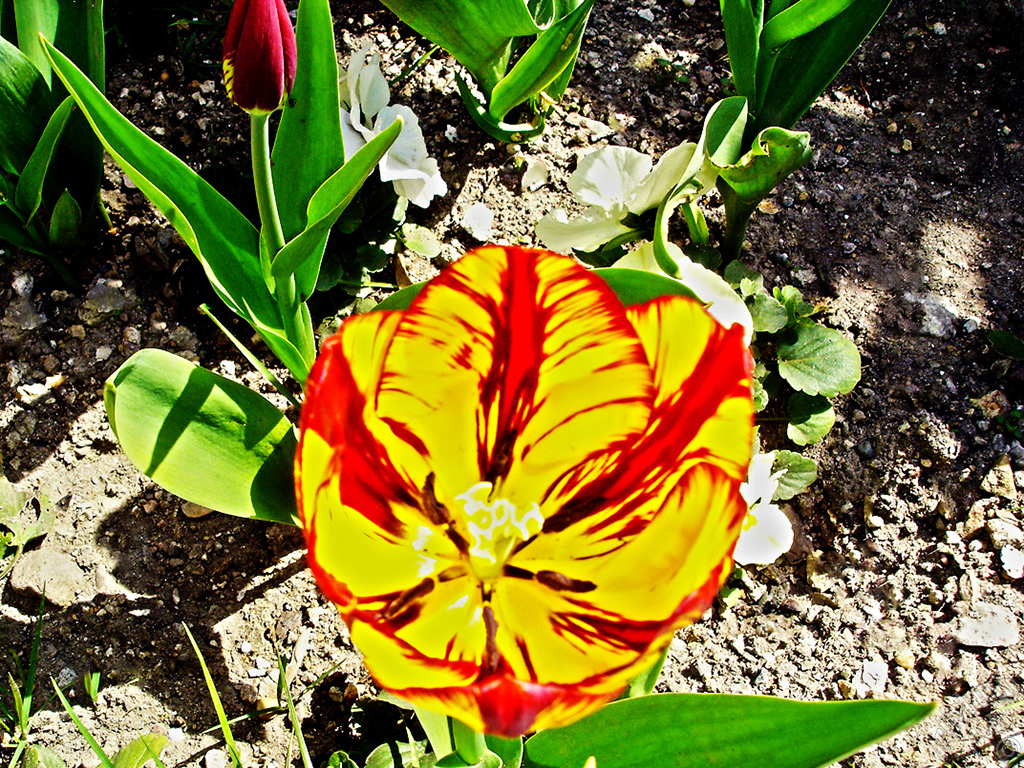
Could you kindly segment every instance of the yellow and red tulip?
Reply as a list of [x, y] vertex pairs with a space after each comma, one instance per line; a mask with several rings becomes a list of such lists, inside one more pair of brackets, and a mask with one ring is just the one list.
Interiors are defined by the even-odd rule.
[[295, 34], [283, 0], [235, 0], [226, 31], [223, 50], [223, 68], [225, 84], [229, 97], [240, 107], [250, 112], [269, 113], [279, 109], [291, 89], [295, 78], [297, 58]]
[[569, 259], [541, 250], [490, 246], [469, 253], [428, 284], [406, 310], [352, 316], [325, 344], [307, 382], [296, 468], [296, 486], [311, 568], [325, 594], [339, 607], [370, 672], [382, 687], [419, 705], [458, 718], [475, 729], [508, 737], [568, 723], [596, 710], [657, 659], [676, 629], [702, 615], [731, 569], [731, 555], [748, 508], [740, 492], [750, 458], [753, 424], [750, 359], [739, 324], [725, 329], [694, 300], [672, 296], [625, 308], [605, 282]]

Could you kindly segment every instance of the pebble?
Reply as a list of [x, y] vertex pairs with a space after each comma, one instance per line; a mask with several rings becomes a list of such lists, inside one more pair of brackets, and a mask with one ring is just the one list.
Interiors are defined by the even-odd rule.
[[960, 618], [959, 625], [952, 635], [959, 645], [977, 647], [1005, 647], [1013, 645], [1018, 641], [1018, 626], [1016, 618], [1010, 610], [1002, 606], [989, 603], [978, 602], [972, 606], [971, 614]]
[[1024, 578], [1024, 552], [1015, 546], [1006, 546], [1000, 550], [1000, 563], [1003, 571], [1006, 577], [1012, 580], [1016, 580]]
[[908, 670], [915, 668], [916, 661], [912, 652], [908, 649], [903, 649], [894, 654], [894, 661], [901, 667]]
[[903, 294], [903, 298], [906, 302], [919, 306], [921, 313], [920, 333], [938, 338], [944, 338], [952, 335], [959, 320], [955, 307], [944, 297], [929, 294], [919, 295], [908, 292]]
[[888, 682], [889, 668], [887, 663], [883, 661], [866, 661], [852, 681], [852, 686], [856, 694], [862, 698], [870, 694], [883, 694]]
[[210, 750], [204, 757], [204, 768], [228, 768], [230, 762], [226, 753], [220, 750]]
[[1017, 501], [1018, 493], [1008, 454], [1003, 454], [981, 482], [981, 488], [989, 493], [1013, 501]]
[[1024, 544], [1024, 534], [1019, 527], [1011, 523], [1001, 519], [993, 519], [986, 522], [985, 526], [991, 541], [994, 548], [999, 549], [1012, 545]]
[[183, 513], [187, 518], [194, 519], [198, 519], [207, 516], [213, 512], [213, 510], [207, 507], [191, 502], [185, 502], [181, 508]]
[[67, 607], [74, 603], [77, 595], [87, 589], [88, 581], [84, 572], [71, 557], [63, 553], [44, 549], [40, 549], [23, 554], [16, 562], [11, 574], [10, 585], [12, 590], [20, 594], [35, 597], [41, 596], [45, 593], [46, 600], [59, 607]]
[[100, 278], [88, 292], [79, 311], [79, 317], [85, 325], [94, 326], [122, 311], [133, 302], [133, 298], [124, 290], [120, 281], [114, 280], [110, 281]]
[[465, 231], [478, 241], [485, 242], [491, 238], [493, 230], [494, 212], [482, 202], [476, 202], [469, 206], [463, 215], [462, 226]]

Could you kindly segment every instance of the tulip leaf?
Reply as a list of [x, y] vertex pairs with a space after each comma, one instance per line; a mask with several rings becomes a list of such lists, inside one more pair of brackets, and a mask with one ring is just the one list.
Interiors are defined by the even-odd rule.
[[42, 254], [44, 250], [41, 244], [35, 241], [27, 232], [24, 223], [8, 205], [0, 205], [0, 240], [8, 241], [11, 245], [25, 249], [33, 253]]
[[18, 763], [19, 768], [66, 768], [66, 764], [60, 756], [45, 746], [31, 744], [26, 747], [22, 757]]
[[505, 77], [498, 82], [491, 95], [488, 113], [500, 122], [511, 109], [543, 91], [565, 71], [575, 61], [594, 0], [586, 0], [574, 11], [556, 22], [538, 36]]
[[137, 128], [112, 106], [86, 76], [68, 59], [45, 40], [44, 44], [57, 73], [64, 82], [103, 144], [125, 172], [175, 228], [200, 261], [214, 289], [228, 307], [253, 325], [290, 369], [295, 371], [293, 355], [271, 335], [264, 334], [263, 329], [281, 329], [281, 319], [263, 278], [259, 257], [259, 235], [254, 226], [218, 192], [179, 159]]
[[491, 735], [485, 735], [485, 741], [489, 750], [500, 759], [502, 768], [518, 768], [521, 764], [523, 753], [523, 740], [520, 738], [515, 738], [507, 739]]
[[57, 201], [52, 212], [49, 225], [48, 242], [58, 248], [69, 248], [78, 243], [82, 222], [82, 212], [79, 205], [68, 190], [64, 189]]
[[57, 145], [63, 133], [75, 104], [72, 98], [68, 96], [52, 114], [41, 137], [24, 168], [18, 181], [15, 193], [15, 205], [22, 213], [26, 221], [31, 220], [41, 204], [43, 191], [43, 184]]
[[272, 272], [274, 279], [280, 280], [294, 274], [299, 300], [304, 301], [314, 290], [326, 239], [330, 229], [354, 197], [366, 179], [397, 139], [402, 129], [402, 118], [397, 118], [392, 124], [362, 147], [318, 188], [308, 203], [307, 216], [309, 223], [303, 231], [284, 246], [273, 259]]
[[[833, 80], [887, 10], [891, 0], [842, 0], [848, 7], [807, 33], [783, 43], [780, 50], [766, 51], [763, 42], [760, 54], [763, 76], [759, 72], [757, 85], [758, 93], [753, 121], [747, 135], [752, 135], [769, 126], [792, 127]], [[765, 24], [761, 39], [782, 40], [799, 29], [781, 23], [777, 31], [773, 25], [788, 13], [803, 14], [808, 0], [800, 0]], [[828, 6], [839, 0], [814, 0], [813, 8], [817, 14], [817, 5]]]
[[756, 96], [756, 86], [755, 79], [759, 49], [759, 38], [762, 24], [763, 0], [720, 0], [720, 7], [725, 33], [730, 66], [733, 74], [733, 80], [738, 94], [747, 98], [752, 104]]
[[786, 470], [779, 478], [777, 488], [773, 495], [772, 501], [781, 501], [788, 500], [805, 491], [816, 481], [818, 474], [817, 464], [814, 460], [795, 452], [784, 450], [776, 450], [772, 469], [773, 473]]
[[325, 0], [301, 0], [298, 11], [296, 35], [297, 56], [302, 65], [298, 68], [293, 88], [282, 112], [272, 154], [272, 169], [279, 215], [286, 240], [291, 240], [307, 227], [307, 204], [317, 189], [343, 165], [345, 158], [342, 140], [339, 100], [339, 71], [329, 3]]
[[801, 322], [794, 329], [794, 340], [779, 344], [777, 351], [779, 373], [794, 389], [810, 395], [820, 395], [831, 397], [850, 392], [860, 378], [861, 368], [860, 354], [854, 343], [835, 330], [812, 322]]
[[0, 169], [14, 175], [20, 174], [28, 161], [50, 117], [51, 95], [46, 83], [37, 68], [25, 54], [9, 41], [0, 36], [0, 138]]
[[523, 768], [562, 768], [566, 766], [583, 766], [590, 756], [595, 757], [598, 768], [751, 768], [816, 768], [826, 766], [923, 720], [936, 705], [884, 700], [805, 702], [758, 696], [673, 693], [627, 699], [611, 703], [597, 713], [564, 728], [544, 731], [526, 740]]
[[113, 759], [114, 768], [140, 768], [152, 759], [157, 758], [169, 742], [168, 737], [155, 733], [142, 734], [120, 750]]
[[487, 134], [506, 143], [519, 143], [528, 141], [539, 136], [543, 133], [546, 123], [546, 119], [543, 112], [536, 114], [533, 123], [506, 123], [491, 116], [486, 106], [482, 104], [460, 75], [455, 74], [458, 89], [461, 97], [474, 122]]
[[110, 426], [129, 459], [156, 483], [182, 498], [230, 515], [297, 525], [293, 472], [296, 438], [292, 425], [270, 401], [252, 390], [160, 349], [143, 349], [131, 357], [106, 381], [104, 399]]
[[775, 50], [797, 38], [806, 35], [837, 16], [853, 4], [857, 0], [799, 0], [771, 16], [763, 26], [760, 37], [760, 45], [769, 51]]
[[699, 300], [694, 292], [678, 281], [666, 276], [640, 270], [621, 268], [601, 268], [592, 271], [606, 281], [625, 306], [641, 304], [662, 296], [682, 296]]
[[770, 193], [783, 179], [811, 160], [810, 137], [808, 133], [791, 131], [781, 128], [772, 127], [762, 131], [755, 140], [752, 149], [735, 163], [720, 169], [720, 176], [733, 190], [739, 199], [748, 204], [756, 204]]
[[803, 392], [794, 392], [789, 399], [787, 409], [788, 424], [787, 437], [798, 445], [808, 445], [820, 441], [834, 426], [836, 418], [834, 409], [828, 398], [820, 395], [809, 395]]

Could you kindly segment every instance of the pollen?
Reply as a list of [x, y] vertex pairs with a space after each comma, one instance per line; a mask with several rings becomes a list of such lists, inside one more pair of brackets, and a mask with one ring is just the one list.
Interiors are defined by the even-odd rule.
[[455, 498], [463, 504], [470, 544], [468, 553], [471, 569], [481, 581], [494, 581], [501, 575], [506, 560], [519, 543], [528, 540], [540, 532], [545, 521], [537, 504], [533, 503], [529, 509], [522, 511], [505, 498], [489, 499], [494, 487], [490, 482], [480, 482]]

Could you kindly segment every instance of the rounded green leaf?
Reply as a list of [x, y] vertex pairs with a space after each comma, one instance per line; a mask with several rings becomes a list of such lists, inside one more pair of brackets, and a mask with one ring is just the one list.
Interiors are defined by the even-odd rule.
[[819, 441], [831, 430], [835, 422], [835, 412], [829, 400], [821, 395], [808, 395], [802, 392], [794, 392], [787, 405], [789, 422], [786, 435], [797, 445], [808, 445]]
[[564, 728], [541, 732], [526, 741], [523, 768], [562, 768], [583, 766], [590, 756], [595, 756], [598, 768], [816, 768], [828, 765], [919, 722], [935, 708], [934, 704], [879, 700], [831, 702], [802, 702], [770, 697], [679, 693], [655, 695], [613, 702], [595, 714]]
[[802, 323], [796, 326], [794, 342], [780, 344], [777, 349], [779, 374], [795, 389], [810, 395], [821, 395], [832, 397], [849, 392], [860, 379], [861, 369], [860, 355], [854, 343], [837, 331], [814, 323]]
[[160, 349], [144, 349], [132, 356], [106, 381], [104, 399], [110, 426], [129, 459], [146, 475], [176, 496], [227, 514], [268, 521], [298, 524], [292, 469], [297, 442], [292, 424], [270, 401], [252, 390]]
[[814, 460], [795, 452], [783, 450], [776, 450], [772, 473], [786, 470], [779, 479], [777, 488], [773, 496], [773, 501], [788, 500], [810, 487], [817, 478], [817, 464]]

